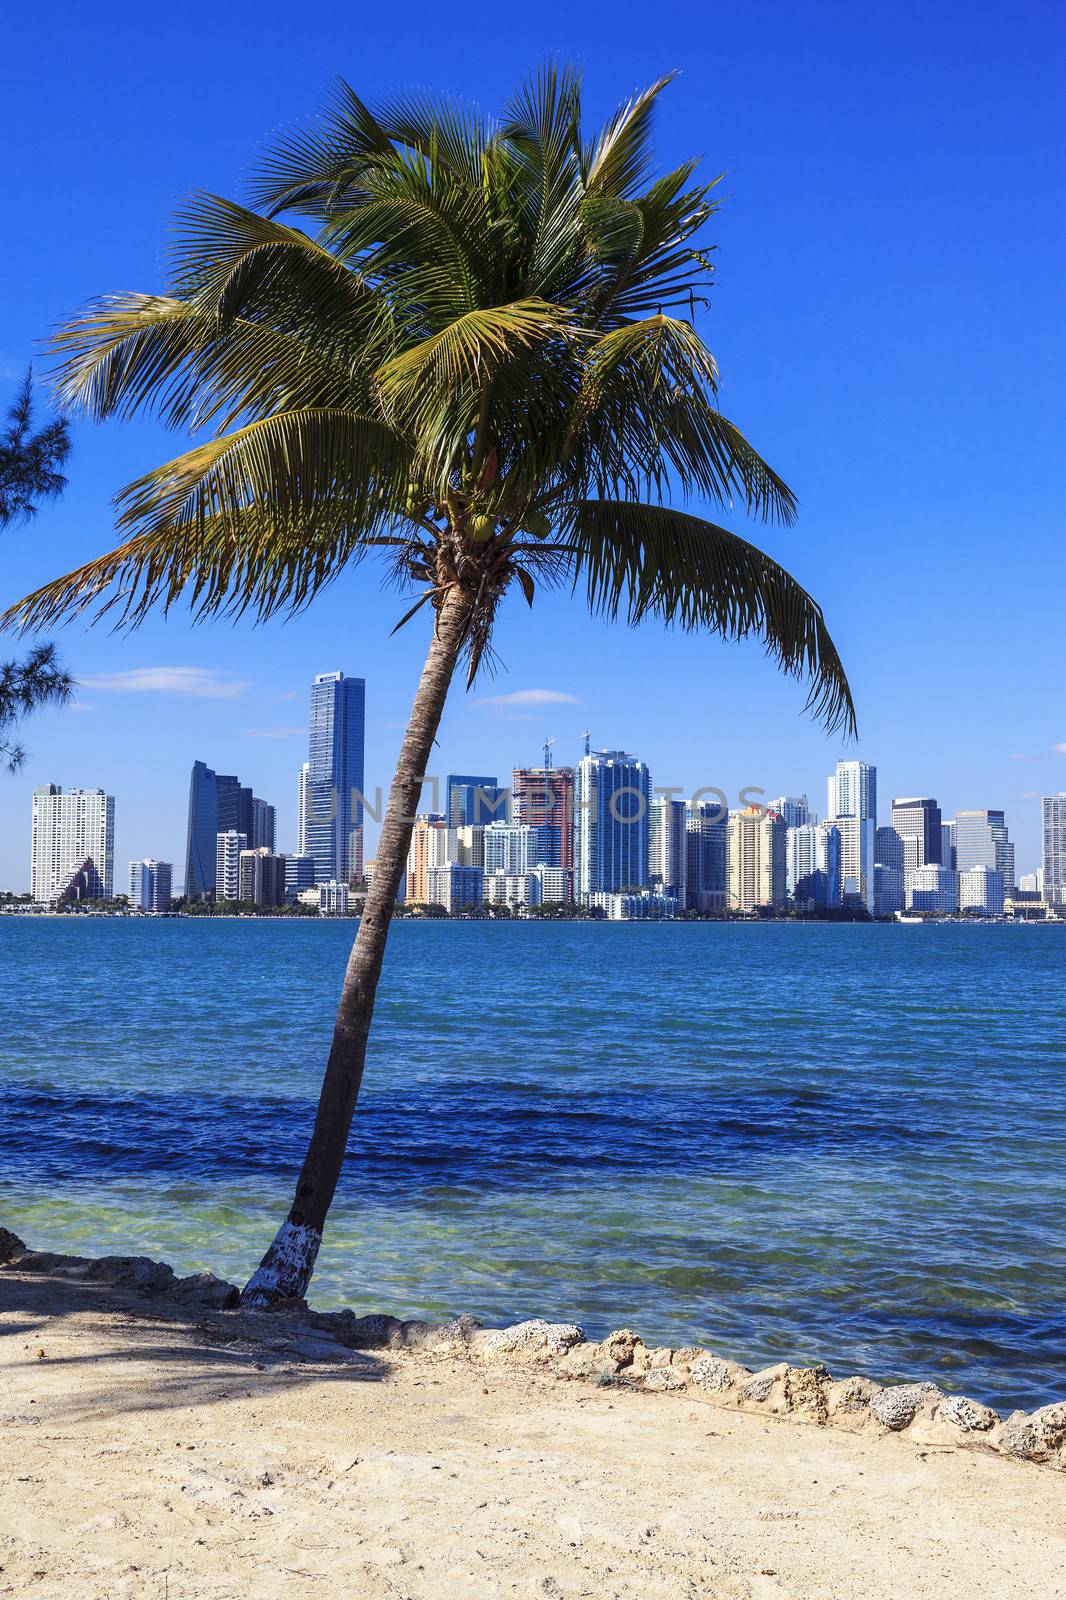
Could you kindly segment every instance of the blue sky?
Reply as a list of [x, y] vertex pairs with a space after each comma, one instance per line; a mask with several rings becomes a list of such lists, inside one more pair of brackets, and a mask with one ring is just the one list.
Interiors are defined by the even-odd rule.
[[[5, 23], [6, 221], [0, 325], [0, 399], [57, 322], [95, 292], [160, 287], [170, 210], [189, 188], [237, 193], [262, 140], [314, 112], [338, 73], [366, 96], [416, 84], [460, 91], [491, 107], [542, 57], [556, 52], [584, 64], [587, 114], [596, 119], [663, 70], [682, 69], [663, 102], [658, 134], [664, 164], [700, 152], [727, 201], [715, 224], [718, 285], [704, 330], [722, 369], [721, 403], [798, 492], [798, 527], [757, 534], [823, 603], [859, 702], [861, 757], [878, 764], [883, 812], [892, 794], [935, 793], [944, 807], [1005, 806], [1024, 871], [1038, 864], [1037, 793], [1066, 788], [1066, 712], [1060, 639], [1066, 614], [1062, 411], [1065, 120], [1060, 89], [1066, 23], [1057, 4], [903, 3], [896, 7], [769, 0], [757, 7], [550, 5], [508, 14], [496, 6], [372, 8], [334, 4], [186, 4], [178, 19], [153, 7], [59, 2], [37, 19], [24, 7]], [[416, 623], [388, 639], [402, 606], [367, 567], [343, 579], [305, 618], [261, 628], [155, 619], [132, 637], [73, 626], [58, 634], [65, 660], [84, 683], [77, 710], [45, 714], [27, 727], [25, 771], [0, 783], [0, 888], [28, 885], [30, 791], [37, 782], [104, 786], [117, 795], [116, 862], [151, 852], [183, 863], [187, 773], [194, 757], [239, 774], [278, 805], [281, 845], [294, 844], [296, 784], [312, 674], [339, 667], [368, 679], [368, 782], [386, 784], [425, 642]], [[557, 761], [578, 755], [581, 731], [642, 754], [660, 783], [804, 792], [824, 810], [824, 778], [842, 748], [802, 715], [803, 691], [774, 673], [757, 646], [606, 626], [560, 597], [510, 602], [496, 636], [502, 670], [469, 696], [457, 690], [441, 733], [438, 770], [506, 773], [554, 734]], [[78, 425], [67, 497], [0, 541], [3, 602], [112, 544], [111, 493], [183, 444], [150, 424]], [[568, 699], [498, 703], [539, 689]]]

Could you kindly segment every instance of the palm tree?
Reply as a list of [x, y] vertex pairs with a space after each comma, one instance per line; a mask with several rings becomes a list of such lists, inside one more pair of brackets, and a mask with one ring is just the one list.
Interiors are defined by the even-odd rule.
[[462, 103], [415, 93], [370, 109], [343, 83], [322, 122], [282, 139], [259, 168], [248, 206], [202, 194], [182, 210], [168, 293], [116, 295], [97, 302], [59, 333], [61, 397], [100, 419], [151, 409], [171, 426], [210, 431], [211, 437], [121, 491], [118, 548], [28, 596], [5, 618], [29, 629], [91, 609], [130, 625], [186, 596], [195, 617], [296, 611], [371, 550], [382, 551], [392, 577], [419, 590], [402, 623], [428, 605], [433, 630], [393, 780], [365, 909], [348, 964], [313, 1131], [289, 1214], [242, 1295], [257, 1306], [306, 1293], [340, 1171], [362, 1075], [375, 994], [422, 783], [452, 678], [463, 662], [469, 686], [487, 654], [500, 601], [515, 586], [532, 606], [537, 584], [573, 588], [596, 614], [760, 638], [785, 672], [809, 679], [808, 705], [829, 727], [854, 725], [850, 688], [818, 605], [782, 567], [743, 538], [666, 503], [670, 491], [791, 523], [793, 494], [716, 405], [717, 367], [693, 324], [712, 271], [700, 235], [716, 208], [711, 185], [694, 182], [695, 161], [654, 177], [650, 125], [665, 79], [629, 101], [591, 141], [582, 134], [577, 74], [548, 66], [516, 93], [494, 122]]

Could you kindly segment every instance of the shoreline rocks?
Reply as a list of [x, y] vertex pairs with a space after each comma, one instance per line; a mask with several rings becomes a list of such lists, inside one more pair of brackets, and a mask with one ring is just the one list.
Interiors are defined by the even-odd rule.
[[756, 1371], [700, 1347], [648, 1347], [634, 1331], [622, 1327], [599, 1341], [588, 1341], [579, 1325], [536, 1318], [491, 1330], [466, 1313], [441, 1323], [374, 1314], [316, 1311], [300, 1301], [256, 1313], [238, 1309], [239, 1289], [206, 1271], [178, 1279], [169, 1265], [141, 1257], [83, 1258], [30, 1250], [17, 1236], [0, 1226], [0, 1269], [118, 1288], [138, 1296], [217, 1315], [211, 1334], [228, 1344], [268, 1350], [287, 1362], [366, 1365], [365, 1351], [380, 1350], [489, 1365], [519, 1367], [568, 1379], [615, 1383], [645, 1394], [684, 1395], [712, 1407], [795, 1419], [814, 1426], [893, 1435], [919, 1445], [934, 1444], [981, 1450], [1066, 1472], [1066, 1401], [1046, 1405], [1030, 1413], [1015, 1411], [1005, 1420], [991, 1407], [928, 1382], [882, 1385], [858, 1374], [835, 1380], [824, 1366], [797, 1367], [784, 1362]]

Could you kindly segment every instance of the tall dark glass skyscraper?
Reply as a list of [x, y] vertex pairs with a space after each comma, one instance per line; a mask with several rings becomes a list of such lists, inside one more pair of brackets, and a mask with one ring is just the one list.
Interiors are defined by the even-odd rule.
[[199, 760], [194, 762], [190, 782], [184, 893], [187, 899], [199, 899], [214, 893], [216, 886], [216, 863], [217, 835], [221, 832], [243, 832], [250, 842], [255, 834], [255, 811], [265, 803], [256, 800], [250, 787], [242, 785], [238, 776], [219, 774]]
[[363, 809], [365, 714], [365, 681], [339, 671], [317, 675], [312, 685], [309, 736], [309, 758], [305, 783], [303, 851], [315, 860], [315, 882], [342, 881], [363, 876]]

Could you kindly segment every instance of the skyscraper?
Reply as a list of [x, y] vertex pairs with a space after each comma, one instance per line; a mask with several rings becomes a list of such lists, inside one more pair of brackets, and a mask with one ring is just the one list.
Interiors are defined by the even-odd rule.
[[47, 784], [33, 791], [31, 837], [31, 892], [34, 900], [46, 902], [54, 898], [69, 875], [89, 862], [91, 887], [99, 892], [86, 897], [111, 899], [113, 891], [113, 865], [115, 800], [101, 789], [64, 791], [61, 786]]
[[875, 838], [875, 883], [874, 914], [879, 917], [892, 915], [905, 908], [905, 853], [903, 840], [893, 827], [877, 827]]
[[439, 814], [425, 813], [417, 817], [413, 828], [409, 850], [406, 886], [406, 902], [411, 905], [429, 903], [429, 870], [447, 864], [450, 834], [445, 817]]
[[1042, 806], [1043, 894], [1046, 905], [1058, 908], [1066, 907], [1066, 791], [1058, 794], [1042, 797]]
[[782, 796], [770, 802], [768, 809], [777, 813], [783, 820], [788, 828], [808, 825], [818, 821], [809, 804], [807, 796]]
[[841, 760], [828, 780], [827, 820], [838, 825], [841, 841], [842, 900], [844, 904], [861, 905], [872, 913], [874, 909], [874, 864], [877, 808], [876, 783], [876, 768], [863, 762]]
[[365, 681], [337, 671], [317, 675], [312, 685], [304, 826], [301, 852], [315, 857], [317, 882], [346, 881], [362, 876], [362, 863], [365, 709]]
[[513, 819], [516, 823], [544, 827], [548, 830], [546, 862], [550, 865], [572, 870], [574, 859], [574, 819], [575, 773], [569, 766], [513, 769], [512, 794]]
[[502, 873], [510, 876], [531, 873], [539, 865], [553, 865], [546, 858], [547, 828], [498, 822], [481, 830], [482, 866], [485, 873]]
[[273, 854], [276, 844], [276, 808], [267, 802], [253, 796], [251, 809], [252, 814], [251, 849], [265, 849]]
[[130, 863], [130, 904], [133, 909], [156, 913], [169, 911], [171, 906], [173, 869], [172, 863], [147, 858]]
[[835, 909], [841, 904], [840, 833], [836, 823], [818, 824], [808, 823], [786, 829], [786, 884], [788, 897], [798, 908], [815, 909]]
[[286, 899], [286, 862], [284, 857], [275, 854], [265, 847], [244, 849], [239, 855], [239, 884], [238, 899], [262, 907], [275, 907], [283, 905]]
[[687, 830], [688, 808], [685, 802], [658, 795], [652, 802], [649, 811], [649, 884], [676, 897], [682, 910], [687, 904]]
[[905, 870], [931, 865], [942, 865], [942, 821], [940, 807], [932, 797], [894, 798], [891, 810], [891, 825], [903, 840]]
[[960, 873], [979, 867], [988, 867], [1002, 874], [1004, 894], [1009, 894], [1015, 886], [1014, 845], [1010, 842], [1003, 810], [977, 809], [957, 812], [955, 819], [955, 865]]
[[202, 899], [214, 893], [216, 886], [217, 858], [217, 838], [219, 833], [238, 832], [250, 840], [256, 839], [257, 828], [263, 833], [262, 844], [272, 844], [274, 825], [274, 807], [255, 797], [250, 787], [242, 784], [236, 775], [219, 774], [198, 759], [193, 765], [190, 780], [184, 893], [188, 900]]
[[586, 754], [578, 766], [575, 799], [575, 892], [579, 898], [598, 892], [616, 892], [628, 888], [644, 888], [648, 881], [648, 813], [651, 801], [651, 776], [645, 763], [621, 750], [599, 750]]
[[775, 813], [760, 806], [752, 806], [730, 815], [728, 826], [728, 855], [729, 897], [731, 909], [746, 913], [756, 910], [780, 910], [786, 903], [786, 829], [783, 820]]
[[446, 779], [445, 814], [449, 827], [486, 826], [493, 822], [509, 822], [509, 794], [506, 788], [499, 788], [495, 775], [485, 776], [449, 774]]
[[702, 912], [724, 911], [728, 906], [728, 814], [724, 805], [712, 803], [698, 803], [688, 808], [687, 823], [686, 908]]
[[233, 830], [227, 830], [216, 835], [216, 855], [215, 896], [218, 901], [237, 901], [240, 897], [240, 854], [248, 848], [247, 834]]

